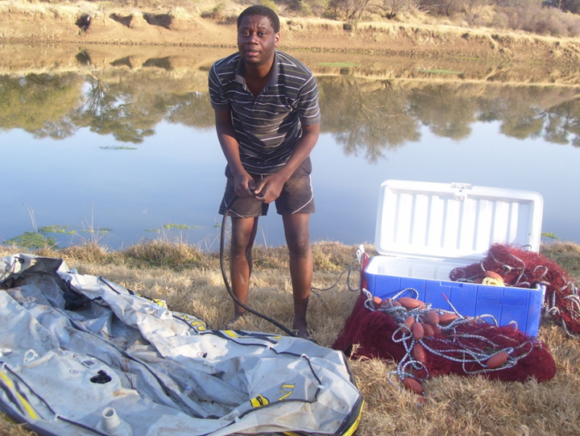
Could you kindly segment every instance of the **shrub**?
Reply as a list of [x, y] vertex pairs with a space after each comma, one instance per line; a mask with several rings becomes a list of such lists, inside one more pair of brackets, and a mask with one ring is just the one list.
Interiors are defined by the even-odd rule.
[[136, 260], [143, 264], [151, 266], [161, 266], [179, 269], [194, 266], [199, 264], [201, 256], [201, 252], [198, 248], [182, 242], [174, 242], [159, 240], [148, 241], [150, 242], [141, 243], [130, 247], [124, 252], [128, 259]]
[[279, 9], [277, 5], [274, 1], [275, 0], [261, 0], [260, 3], [263, 6], [267, 7], [271, 9], [277, 13], [279, 12]]
[[566, 14], [555, 8], [545, 8], [539, 13], [538, 13], [533, 22], [528, 23], [529, 28], [524, 29], [535, 33], [549, 35], [558, 37], [577, 36], [580, 31], [580, 17], [570, 14]]
[[509, 18], [507, 14], [503, 12], [499, 12], [494, 15], [489, 25], [495, 28], [504, 29], [508, 27], [509, 25]]
[[580, 36], [580, 16], [574, 14], [562, 13], [561, 16], [562, 21], [567, 30], [567, 34], [571, 37], [575, 37]]

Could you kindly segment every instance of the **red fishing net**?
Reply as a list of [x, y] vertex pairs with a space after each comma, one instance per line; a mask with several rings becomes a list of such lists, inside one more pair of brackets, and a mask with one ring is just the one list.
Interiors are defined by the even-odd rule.
[[546, 292], [544, 300], [544, 316], [559, 322], [571, 336], [580, 335], [580, 299], [577, 288], [564, 270], [555, 262], [538, 253], [532, 252], [513, 246], [501, 244], [493, 244], [490, 248], [487, 255], [481, 262], [453, 270], [450, 275], [451, 280], [477, 283], [495, 276], [507, 286], [513, 286], [523, 288], [532, 288], [540, 284], [546, 286]]
[[[419, 301], [403, 296], [404, 291], [391, 299], [383, 301], [367, 292], [364, 273], [361, 277], [361, 294], [350, 316], [332, 347], [343, 351], [352, 357], [384, 358], [397, 361], [397, 369], [390, 375], [397, 375], [407, 387], [419, 393], [423, 392], [420, 382], [429, 377], [451, 373], [461, 375], [482, 374], [489, 378], [505, 381], [523, 381], [532, 377], [541, 382], [551, 379], [555, 375], [556, 367], [552, 356], [546, 345], [534, 337], [530, 337], [512, 325], [500, 326], [487, 322], [481, 317], [462, 317], [461, 314], [430, 307]], [[577, 288], [563, 269], [555, 262], [540, 254], [509, 245], [493, 244], [481, 262], [454, 269], [450, 275], [450, 280], [493, 285], [535, 288], [539, 285], [545, 285], [544, 316], [559, 322], [570, 335], [580, 335], [580, 299]], [[369, 259], [365, 253], [359, 258], [363, 272]]]
[[[478, 318], [464, 318], [452, 312], [435, 309], [407, 297], [406, 307], [398, 304], [404, 297], [380, 302], [364, 289], [360, 295], [351, 314], [333, 345], [334, 349], [342, 350], [351, 357], [384, 358], [398, 362], [397, 370], [390, 374], [397, 375], [409, 389], [422, 394], [421, 382], [427, 378], [445, 374], [471, 375], [478, 374], [505, 381], [524, 381], [532, 377], [540, 382], [551, 379], [555, 375], [556, 367], [552, 356], [546, 346], [535, 338], [529, 336], [512, 326], [497, 327]], [[416, 302], [414, 307], [409, 301]]]
[[[397, 369], [390, 374], [397, 375], [406, 387], [418, 393], [424, 392], [420, 382], [427, 378], [445, 374], [471, 375], [482, 374], [489, 378], [507, 381], [524, 381], [531, 377], [540, 382], [550, 380], [556, 374], [556, 364], [546, 345], [534, 337], [530, 337], [512, 325], [500, 326], [487, 322], [481, 317], [462, 317], [461, 314], [439, 309], [404, 295], [409, 289], [384, 302], [367, 292], [364, 273], [361, 277], [361, 295], [332, 348], [343, 351], [352, 357], [382, 358], [397, 361]], [[558, 321], [571, 336], [580, 335], [580, 300], [578, 289], [558, 264], [542, 255], [522, 248], [503, 244], [493, 244], [484, 258], [478, 263], [454, 269], [449, 276], [451, 280], [464, 282], [535, 289], [539, 284], [545, 286], [544, 317]], [[364, 252], [359, 258], [362, 272], [366, 268], [369, 258]]]

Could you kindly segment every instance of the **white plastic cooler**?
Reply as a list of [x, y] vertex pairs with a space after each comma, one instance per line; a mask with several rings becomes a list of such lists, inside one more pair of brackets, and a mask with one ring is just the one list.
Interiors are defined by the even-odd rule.
[[545, 290], [543, 285], [533, 289], [512, 287], [504, 287], [449, 281], [449, 274], [455, 268], [472, 264], [482, 260], [493, 243], [505, 243], [528, 247], [538, 253], [540, 247], [543, 200], [539, 193], [529, 191], [473, 186], [461, 183], [450, 184], [395, 180], [388, 180], [381, 184], [377, 217], [375, 247], [380, 254], [371, 259], [364, 271], [370, 293], [381, 298], [391, 297], [405, 289], [412, 288], [418, 291], [418, 298], [437, 308], [452, 310], [446, 297], [462, 316], [492, 315], [501, 326], [515, 321], [519, 329], [532, 336], [538, 333]]

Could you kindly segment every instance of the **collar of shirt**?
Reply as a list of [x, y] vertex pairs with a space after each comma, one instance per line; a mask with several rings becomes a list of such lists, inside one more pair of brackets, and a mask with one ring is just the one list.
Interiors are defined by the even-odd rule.
[[[272, 72], [266, 87], [268, 87], [272, 85], [276, 85], [278, 82], [279, 69], [278, 62], [279, 62], [278, 51], [275, 49], [274, 56]], [[245, 70], [245, 66], [242, 57], [240, 56], [237, 66], [234, 81], [243, 85], [247, 84], [244, 76]]]

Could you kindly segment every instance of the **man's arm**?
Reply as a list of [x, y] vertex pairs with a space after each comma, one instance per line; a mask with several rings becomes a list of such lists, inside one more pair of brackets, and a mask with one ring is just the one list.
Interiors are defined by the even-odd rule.
[[255, 184], [253, 179], [245, 170], [241, 162], [239, 148], [239, 143], [235, 137], [235, 133], [231, 119], [231, 109], [219, 110], [215, 109], [215, 114], [216, 130], [220, 144], [234, 178], [235, 193], [241, 198], [248, 198], [254, 195]]
[[320, 124], [305, 125], [302, 125], [303, 133], [300, 139], [296, 144], [292, 155], [285, 165], [276, 173], [268, 176], [256, 187], [255, 192], [257, 198], [263, 199], [265, 203], [270, 203], [278, 198], [284, 185], [296, 170], [310, 154], [318, 140], [320, 132]]

